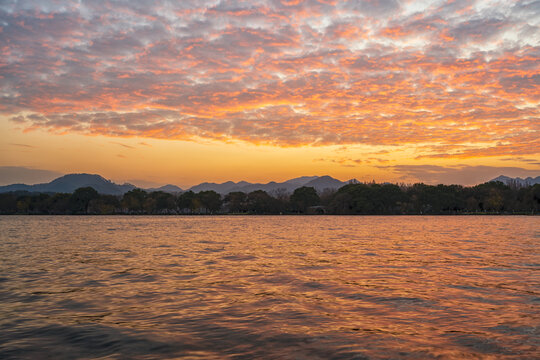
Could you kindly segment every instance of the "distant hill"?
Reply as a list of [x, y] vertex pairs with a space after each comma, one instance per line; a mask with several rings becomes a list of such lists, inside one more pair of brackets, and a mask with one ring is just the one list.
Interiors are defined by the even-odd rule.
[[239, 191], [234, 189], [244, 186], [249, 183], [243, 182], [240, 186], [240, 183], [235, 183], [230, 181], [219, 184], [204, 182], [200, 184], [194, 186], [188, 189], [196, 193], [203, 191], [207, 191], [212, 190], [224, 194], [234, 191]]
[[292, 179], [285, 181], [285, 183], [299, 185], [303, 186], [304, 185], [311, 181], [315, 180], [319, 178], [318, 176], [304, 176], [300, 177]]
[[229, 181], [221, 184], [215, 183], [210, 183], [206, 182], [192, 187], [189, 190], [196, 192], [212, 190], [222, 194], [227, 194], [231, 192], [242, 192], [247, 193], [258, 190], [262, 190], [271, 193], [281, 190], [291, 193], [297, 188], [304, 186], [314, 187], [318, 191], [322, 191], [326, 189], [337, 189], [347, 184], [349, 182], [343, 182], [328, 176], [306, 176], [292, 179], [282, 182], [271, 182], [263, 184], [261, 183], [250, 183], [243, 181], [236, 183]]
[[0, 193], [14, 191], [23, 191], [49, 193], [71, 193], [81, 187], [92, 187], [101, 194], [120, 195], [137, 187], [133, 186], [135, 185], [127, 184], [119, 185], [96, 174], [69, 174], [58, 178], [48, 183], [38, 184], [34, 185], [18, 184], [9, 185], [0, 187]]
[[[44, 193], [71, 193], [81, 187], [91, 187], [102, 194], [121, 195], [138, 187], [131, 184], [127, 184], [119, 185], [96, 174], [86, 174], [69, 174], [58, 178], [48, 183], [32, 185], [20, 184], [15, 184], [4, 186], [0, 186], [0, 193], [15, 191], [41, 192]], [[278, 191], [283, 191], [291, 193], [297, 188], [304, 186], [314, 187], [319, 192], [328, 189], [337, 189], [347, 184], [349, 182], [343, 182], [328, 176], [305, 176], [278, 183], [273, 181], [265, 184], [242, 181], [236, 183], [231, 181], [225, 182], [220, 184], [204, 182], [188, 189], [196, 193], [203, 191], [212, 190], [224, 195], [234, 191], [239, 191], [247, 193], [258, 190], [262, 190], [270, 193], [274, 193]], [[161, 187], [142, 189], [148, 192], [161, 191], [171, 193], [180, 193], [184, 191], [181, 188], [175, 185], [168, 184]]]
[[168, 184], [157, 188], [152, 188], [144, 189], [148, 192], [162, 191], [168, 193], [173, 193], [171, 194], [180, 193], [184, 191], [179, 187], [175, 185]]
[[513, 178], [506, 176], [502, 175], [489, 181], [491, 182], [496, 182], [498, 181], [503, 183], [507, 185], [512, 185], [514, 184], [520, 186], [528, 186], [536, 184], [540, 184], [540, 176], [536, 177], [537, 178], [528, 177], [524, 179], [519, 177]]
[[[230, 181], [222, 183], [213, 183], [205, 182], [187, 189], [196, 192], [212, 190], [220, 194], [225, 195], [231, 192], [242, 192], [247, 193], [258, 190], [262, 190], [270, 194], [275, 194], [280, 191], [291, 193], [296, 189], [303, 186], [312, 187], [321, 192], [327, 189], [336, 190], [351, 182], [358, 182], [354, 179], [344, 182], [326, 175], [324, 176], [305, 176], [292, 179], [283, 182], [251, 183], [244, 181], [236, 182]], [[96, 174], [82, 174], [67, 174], [48, 183], [31, 185], [21, 184], [14, 184], [0, 187], [0, 193], [20, 191], [47, 193], [71, 193], [81, 187], [91, 187], [102, 194], [121, 195], [138, 187], [128, 183], [119, 185]], [[509, 185], [526, 186], [540, 184], [540, 177], [514, 178], [502, 175], [491, 180], [491, 182], [499, 181]], [[168, 184], [160, 187], [143, 189], [148, 192], [161, 191], [174, 194], [184, 192], [181, 188], [175, 185]]]
[[313, 187], [318, 190], [331, 189], [337, 189], [347, 184], [347, 182], [342, 182], [336, 179], [329, 176], [322, 176], [311, 180], [302, 186]]

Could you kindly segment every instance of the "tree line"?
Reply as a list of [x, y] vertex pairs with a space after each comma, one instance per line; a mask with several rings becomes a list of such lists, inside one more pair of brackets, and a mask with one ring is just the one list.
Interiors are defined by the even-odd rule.
[[177, 195], [159, 191], [147, 193], [140, 189], [134, 189], [121, 196], [99, 194], [96, 190], [90, 187], [79, 188], [72, 193], [44, 193], [12, 192], [0, 194], [0, 214], [92, 214], [101, 215], [124, 214], [337, 214], [382, 215], [449, 214], [538, 214], [540, 210], [540, 184], [528, 186], [509, 186], [499, 182], [490, 182], [470, 187], [465, 187], [458, 185], [431, 185], [421, 184], [407, 185], [364, 183], [348, 184], [337, 190], [326, 190], [319, 193], [312, 187], [300, 187], [291, 194], [281, 191], [270, 193], [260, 190], [248, 193], [240, 192], [232, 192], [223, 196], [214, 191], [203, 191], [196, 193], [189, 191]]

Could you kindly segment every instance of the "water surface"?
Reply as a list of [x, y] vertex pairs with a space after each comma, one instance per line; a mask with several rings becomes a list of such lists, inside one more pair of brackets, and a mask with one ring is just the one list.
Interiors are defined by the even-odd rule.
[[498, 216], [443, 217], [397, 216], [310, 216], [139, 217], [103, 216], [0, 216], [0, 359], [81, 358], [294, 359], [533, 359], [540, 355], [540, 221], [538, 217]]

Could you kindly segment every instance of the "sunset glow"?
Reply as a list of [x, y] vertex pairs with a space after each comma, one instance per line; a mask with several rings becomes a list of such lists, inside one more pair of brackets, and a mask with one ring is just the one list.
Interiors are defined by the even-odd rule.
[[260, 181], [283, 180], [297, 176], [326, 174], [345, 180], [355, 177], [362, 181], [415, 181], [472, 184], [488, 180], [498, 175], [531, 176], [540, 173], [540, 3], [533, 1], [416, 1], [408, 0], [334, 1], [330, 0], [186, 1], [177, 2], [99, 1], [2, 1], [0, 13], [0, 166], [16, 166], [60, 172], [93, 172], [120, 181], [188, 186], [204, 181]]

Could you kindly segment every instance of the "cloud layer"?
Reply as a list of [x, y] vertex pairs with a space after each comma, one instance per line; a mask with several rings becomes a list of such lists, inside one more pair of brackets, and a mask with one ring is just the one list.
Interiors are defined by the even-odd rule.
[[46, 170], [23, 167], [13, 166], [0, 166], [0, 186], [13, 184], [16, 183], [32, 184], [43, 183], [48, 182], [54, 179], [63, 175], [63, 174], [58, 172]]
[[271, 144], [281, 146], [351, 144], [417, 146], [419, 158], [527, 155], [540, 153], [540, 1], [484, 1], [464, 0], [442, 1], [383, 0], [359, 1], [308, 0], [212, 1], [119, 1], [5, 1], [0, 3], [0, 112], [25, 129], [47, 129], [54, 132], [189, 140], [206, 139]]
[[419, 182], [423, 182], [431, 184], [451, 184], [474, 185], [489, 181], [500, 175], [504, 175], [512, 177], [533, 177], [538, 176], [538, 170], [529, 170], [518, 167], [504, 167], [482, 166], [458, 165], [449, 167], [434, 165], [396, 165], [392, 166], [379, 166], [382, 168], [386, 168], [401, 176], [399, 180], [410, 183]]

